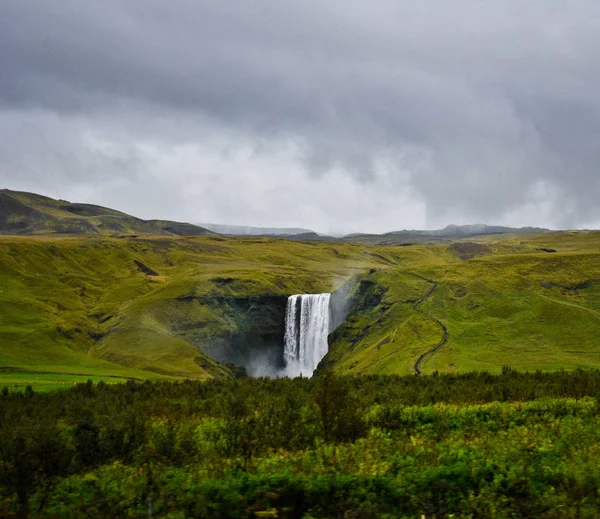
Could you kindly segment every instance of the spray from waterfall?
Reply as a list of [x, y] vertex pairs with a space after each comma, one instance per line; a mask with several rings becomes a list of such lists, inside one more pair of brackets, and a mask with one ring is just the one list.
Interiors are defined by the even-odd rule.
[[284, 372], [285, 376], [293, 377], [300, 376], [311, 377], [321, 359], [325, 356], [328, 350], [327, 337], [329, 332], [330, 320], [330, 293], [304, 294], [293, 295], [288, 298], [285, 319], [284, 357], [286, 366]]

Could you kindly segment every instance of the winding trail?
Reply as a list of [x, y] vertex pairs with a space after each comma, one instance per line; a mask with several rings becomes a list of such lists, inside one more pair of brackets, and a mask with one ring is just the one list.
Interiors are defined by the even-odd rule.
[[587, 307], [566, 301], [559, 300], [541, 293], [537, 291], [537, 295], [545, 299], [559, 304], [576, 308], [593, 314], [600, 317], [600, 312]]
[[433, 321], [442, 329], [443, 333], [442, 337], [439, 343], [420, 355], [414, 364], [414, 368], [416, 375], [422, 375], [421, 366], [424, 359], [437, 351], [447, 343], [449, 335], [447, 327], [436, 317], [426, 312], [419, 307], [425, 300], [431, 296], [439, 284], [439, 282], [432, 280], [418, 274], [412, 273], [410, 274], [432, 284], [432, 286], [426, 294], [412, 305], [412, 309]]

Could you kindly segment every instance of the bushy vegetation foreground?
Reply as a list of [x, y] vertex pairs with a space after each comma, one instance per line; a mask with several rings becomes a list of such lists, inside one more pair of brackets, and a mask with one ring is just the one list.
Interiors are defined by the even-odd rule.
[[252, 379], [200, 382], [86, 383], [68, 390], [46, 393], [1, 391], [0, 409], [0, 515], [77, 518], [96, 517], [306, 518], [435, 517], [595, 517], [600, 503], [600, 371], [518, 373], [506, 368], [500, 375], [479, 374], [416, 376], [317, 377], [313, 379]]

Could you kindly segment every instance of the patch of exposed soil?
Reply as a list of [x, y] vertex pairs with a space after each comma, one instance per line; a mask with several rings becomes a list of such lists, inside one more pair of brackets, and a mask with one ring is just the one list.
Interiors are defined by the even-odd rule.
[[449, 250], [460, 259], [465, 260], [480, 256], [491, 254], [493, 252], [489, 246], [483, 244], [472, 242], [459, 242], [450, 245]]

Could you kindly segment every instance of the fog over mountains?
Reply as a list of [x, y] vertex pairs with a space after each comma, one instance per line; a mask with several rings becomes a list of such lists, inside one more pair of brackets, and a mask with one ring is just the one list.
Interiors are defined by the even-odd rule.
[[523, 227], [519, 228], [481, 224], [459, 225], [450, 224], [442, 229], [434, 230], [410, 230], [394, 231], [384, 234], [389, 235], [416, 235], [441, 237], [448, 236], [462, 236], [488, 234], [526, 233], [533, 232], [547, 232], [549, 229], [537, 227]]
[[199, 223], [200, 226], [216, 233], [227, 235], [236, 235], [240, 236], [247, 235], [294, 235], [313, 232], [309, 229], [276, 227], [259, 227], [249, 226], [231, 225], [208, 223]]

